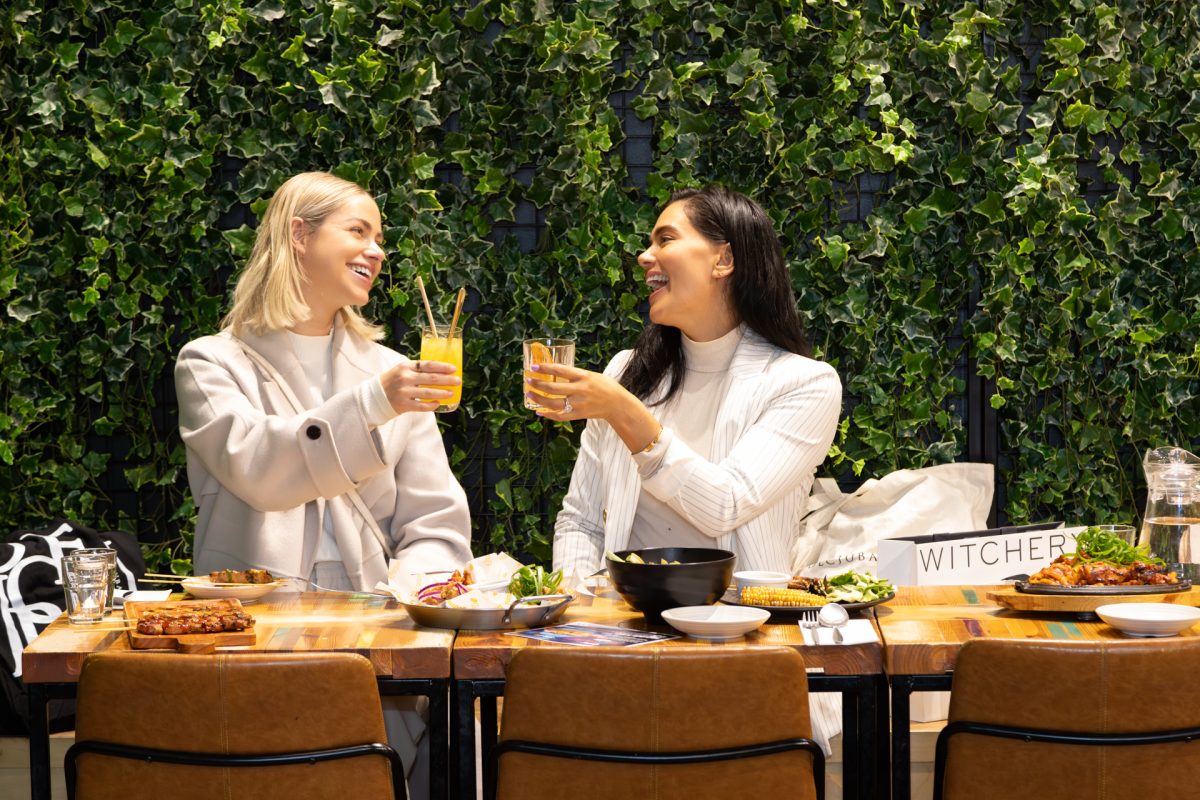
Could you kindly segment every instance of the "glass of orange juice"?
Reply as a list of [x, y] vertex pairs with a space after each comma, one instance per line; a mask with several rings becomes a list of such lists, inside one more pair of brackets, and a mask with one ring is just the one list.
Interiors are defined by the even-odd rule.
[[[463, 376], [463, 342], [461, 326], [457, 325], [451, 330], [449, 323], [438, 323], [436, 329], [432, 329], [426, 324], [422, 326], [422, 339], [420, 357], [421, 361], [436, 361], [454, 364], [455, 374], [461, 380]], [[452, 412], [460, 406], [462, 391], [462, 384], [453, 387], [435, 384], [422, 384], [421, 387], [448, 390], [453, 392], [451, 398], [438, 399], [439, 405], [434, 411], [439, 412]]]
[[[534, 372], [530, 369], [533, 364], [556, 364], [574, 367], [575, 341], [571, 339], [553, 338], [532, 338], [523, 341], [524, 370], [525, 380], [534, 379], [550, 382], [557, 381], [555, 377]], [[525, 392], [560, 400], [562, 396], [539, 392], [525, 383]], [[533, 410], [542, 408], [542, 406], [527, 396], [523, 399], [525, 408]]]

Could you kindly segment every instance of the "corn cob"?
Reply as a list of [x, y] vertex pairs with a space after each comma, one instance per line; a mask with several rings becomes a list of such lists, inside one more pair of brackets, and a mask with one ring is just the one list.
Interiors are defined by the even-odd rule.
[[804, 591], [792, 589], [757, 586], [743, 588], [740, 602], [747, 605], [791, 607], [821, 606], [827, 602], [826, 598]]

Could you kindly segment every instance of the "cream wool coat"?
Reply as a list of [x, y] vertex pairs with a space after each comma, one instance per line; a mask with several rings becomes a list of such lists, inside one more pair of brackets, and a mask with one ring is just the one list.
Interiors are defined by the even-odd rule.
[[[187, 449], [188, 479], [198, 513], [193, 559], [198, 574], [221, 568], [262, 568], [290, 578], [308, 578], [327, 509], [348, 576], [355, 587], [366, 590], [387, 579], [389, 559], [398, 559], [400, 571], [415, 572], [457, 568], [471, 558], [469, 513], [465, 493], [451, 471], [433, 413], [404, 413], [373, 430], [367, 423], [359, 389], [364, 382], [406, 359], [397, 352], [347, 333], [339, 316], [333, 332], [332, 397], [322, 402], [319, 388], [310, 386], [283, 330], [260, 336], [246, 332], [242, 340], [274, 367], [306, 410], [298, 415], [280, 387], [257, 367], [229, 331], [193, 340], [180, 351], [175, 370], [182, 437]], [[355, 488], [389, 541], [387, 553], [345, 493]]]
[[[657, 446], [667, 448], [657, 471], [643, 479], [637, 464], [652, 457], [632, 454], [606, 421], [588, 420], [568, 492], [556, 521], [553, 554], [555, 568], [574, 567], [578, 574], [587, 574], [602, 566], [603, 551], [624, 549], [628, 543], [640, 493], [647, 490], [713, 539], [713, 546], [735, 552], [737, 570], [791, 571], [792, 555], [816, 468], [823, 462], [834, 438], [841, 404], [841, 382], [829, 365], [782, 350], [747, 328], [730, 362], [730, 385], [717, 413], [710, 455], [698, 454], [665, 428]], [[618, 378], [633, 351], [619, 353], [604, 372]]]

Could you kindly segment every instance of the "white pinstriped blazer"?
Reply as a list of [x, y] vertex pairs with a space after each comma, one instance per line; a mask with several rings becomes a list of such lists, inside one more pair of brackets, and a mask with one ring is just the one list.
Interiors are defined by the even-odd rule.
[[[587, 574], [601, 567], [604, 551], [624, 549], [629, 540], [640, 492], [646, 490], [714, 539], [713, 545], [737, 554], [737, 569], [791, 571], [792, 547], [798, 535], [816, 468], [823, 462], [835, 435], [841, 403], [841, 382], [829, 365], [779, 349], [748, 328], [731, 358], [729, 388], [717, 412], [710, 462], [665, 429], [658, 446], [666, 448], [659, 468], [648, 478], [639, 477], [637, 461], [606, 421], [588, 420], [568, 492], [556, 521], [553, 554], [554, 568], [574, 567], [578, 574]], [[612, 377], [620, 376], [633, 351], [621, 351], [604, 371]]]

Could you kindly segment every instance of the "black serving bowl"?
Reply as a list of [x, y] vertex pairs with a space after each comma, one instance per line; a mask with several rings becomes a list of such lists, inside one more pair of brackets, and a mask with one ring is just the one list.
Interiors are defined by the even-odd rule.
[[[606, 558], [609, 576], [615, 588], [625, 601], [652, 621], [661, 621], [661, 611], [682, 606], [711, 605], [721, 598], [729, 585], [734, 567], [735, 555], [731, 552], [719, 549], [680, 547], [662, 547], [617, 551], [615, 555], [623, 559], [633, 552], [649, 563], [640, 564]], [[662, 559], [681, 562], [677, 564], [661, 564]]]

